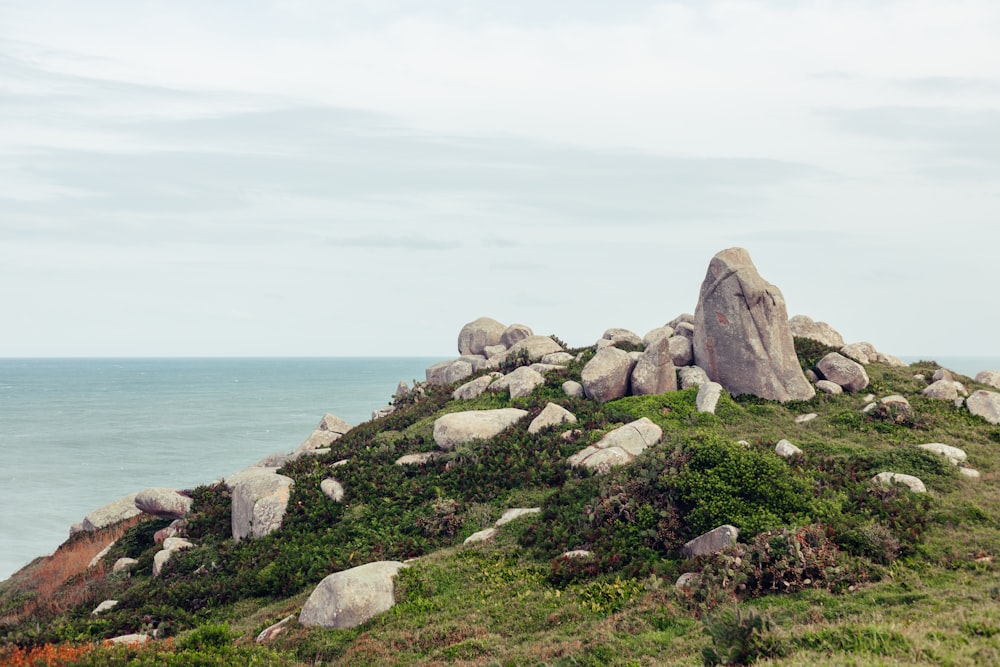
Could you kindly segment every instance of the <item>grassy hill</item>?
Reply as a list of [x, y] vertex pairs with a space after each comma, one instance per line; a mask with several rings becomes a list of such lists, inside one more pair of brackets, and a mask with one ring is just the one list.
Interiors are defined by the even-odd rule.
[[[168, 522], [149, 518], [71, 538], [54, 556], [37, 560], [0, 587], [0, 664], [155, 665], [690, 665], [719, 663], [791, 665], [1000, 665], [1000, 483], [1000, 429], [954, 404], [920, 395], [935, 364], [923, 361], [904, 368], [869, 364], [870, 387], [858, 394], [818, 395], [811, 401], [781, 404], [750, 397], [722, 397], [714, 415], [695, 410], [696, 389], [599, 403], [564, 396], [562, 382], [577, 378], [592, 353], [592, 349], [525, 398], [488, 394], [471, 401], [451, 401], [452, 387], [426, 387], [425, 396], [348, 432], [326, 455], [300, 458], [281, 470], [296, 481], [282, 528], [268, 537], [236, 543], [230, 537], [230, 497], [224, 485], [197, 487], [186, 536], [198, 547], [176, 554], [158, 578], [151, 577], [154, 533]], [[353, 630], [308, 629], [295, 623], [266, 646], [253, 641], [259, 631], [299, 610], [315, 584], [332, 572], [387, 558], [413, 561], [396, 578], [396, 607]], [[502, 407], [525, 408], [531, 415], [494, 439], [466, 444], [424, 465], [394, 466], [401, 454], [434, 451], [433, 422], [445, 412]], [[565, 459], [613, 428], [645, 416], [664, 429], [663, 440], [631, 464], [598, 476], [566, 466]], [[740, 543], [715, 556], [686, 559], [679, 554], [683, 543], [723, 523], [740, 528]], [[529, 435], [526, 426], [551, 400], [577, 415], [576, 437], [562, 437], [568, 425]], [[493, 541], [465, 546], [461, 542], [515, 507], [540, 507], [541, 511], [506, 524]], [[960, 447], [982, 478], [965, 478], [949, 460], [916, 447], [933, 441]], [[884, 471], [917, 475], [927, 486], [926, 494], [871, 484], [871, 476]], [[914, 407], [912, 416], [883, 409], [862, 413], [869, 392], [878, 397], [901, 393]], [[350, 460], [333, 472], [347, 491], [343, 504], [331, 501], [318, 488], [333, 461]], [[161, 638], [143, 646], [104, 646], [101, 640], [139, 631]], [[827, 350], [811, 340], [795, 339], [800, 361], [808, 367]], [[779, 439], [792, 441], [804, 454], [787, 460], [773, 453]], [[110, 564], [123, 555], [140, 560], [131, 574], [111, 573]], [[114, 609], [95, 617], [91, 611], [106, 598], [120, 601]], [[113, 550], [94, 568], [86, 565], [114, 537]], [[592, 551], [590, 559], [560, 557], [574, 548]], [[698, 573], [687, 587], [674, 586], [679, 574]], [[794, 419], [807, 412], [818, 416], [803, 424]], [[958, 376], [970, 391], [984, 387]]]

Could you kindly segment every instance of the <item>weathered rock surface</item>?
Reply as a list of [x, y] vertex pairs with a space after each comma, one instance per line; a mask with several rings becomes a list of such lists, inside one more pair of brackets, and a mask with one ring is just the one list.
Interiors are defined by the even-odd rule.
[[808, 338], [819, 342], [829, 347], [840, 348], [845, 344], [842, 336], [827, 323], [815, 321], [810, 317], [803, 315], [797, 315], [788, 320], [793, 337]]
[[974, 379], [976, 383], [985, 384], [1000, 389], [1000, 371], [994, 370], [986, 370], [978, 372]]
[[867, 387], [870, 381], [863, 365], [835, 352], [826, 355], [816, 364], [819, 372], [826, 380], [831, 381], [839, 385], [846, 391], [855, 392]]
[[[132, 493], [109, 503], [96, 510], [87, 514], [79, 525], [79, 531], [92, 532], [98, 530], [141, 514], [141, 510], [136, 507], [135, 502], [138, 493]], [[76, 531], [71, 530], [71, 534]]]
[[463, 326], [458, 337], [458, 351], [460, 355], [483, 354], [485, 347], [501, 344], [501, 338], [507, 327], [494, 319], [486, 317], [482, 317]]
[[524, 350], [530, 360], [536, 361], [549, 354], [565, 351], [564, 349], [549, 336], [532, 335], [514, 344], [507, 352], [507, 357], [510, 358], [518, 355]]
[[914, 476], [900, 473], [888, 472], [881, 472], [874, 476], [872, 481], [881, 485], [890, 486], [894, 484], [903, 485], [907, 487], [912, 491], [916, 493], [926, 493], [926, 488], [923, 482], [918, 478]]
[[586, 396], [599, 402], [604, 402], [624, 397], [629, 394], [629, 382], [632, 371], [636, 363], [628, 353], [614, 347], [606, 347], [597, 351], [593, 358], [584, 366], [581, 372], [581, 378]]
[[696, 407], [698, 412], [705, 412], [714, 414], [719, 400], [724, 389], [721, 384], [714, 382], [708, 382], [700, 386], [696, 398]]
[[135, 506], [142, 512], [161, 518], [179, 519], [187, 515], [191, 508], [192, 498], [179, 493], [173, 489], [162, 487], [146, 488], [135, 496]]
[[710, 379], [719, 383], [732, 394], [749, 394], [776, 401], [809, 400], [816, 392], [804, 375], [796, 355], [784, 299], [779, 289], [761, 278], [751, 260], [748, 252], [741, 248], [731, 248], [720, 252], [713, 257], [702, 285], [695, 315], [694, 351], [695, 363], [705, 369]]
[[92, 568], [97, 566], [108, 554], [113, 546], [115, 545], [116, 541], [112, 541], [92, 558], [88, 565], [88, 568]]
[[559, 425], [564, 423], [577, 424], [577, 419], [575, 415], [561, 406], [550, 401], [546, 406], [530, 424], [527, 431], [532, 434], [537, 433], [546, 428]]
[[957, 465], [959, 462], [963, 462], [967, 460], [967, 455], [965, 451], [959, 448], [941, 443], [928, 443], [917, 446], [926, 451], [937, 454], [946, 458], [952, 463]]
[[515, 508], [507, 509], [495, 523], [495, 527], [499, 527], [524, 516], [541, 513], [541, 507], [533, 507], [531, 508]]
[[331, 477], [321, 481], [320, 487], [322, 492], [333, 501], [338, 503], [343, 501], [345, 494], [345, 490], [342, 484], [336, 479]]
[[782, 439], [775, 445], [775, 453], [779, 456], [786, 458], [788, 458], [802, 455], [802, 450], [786, 439]]
[[694, 363], [694, 354], [692, 340], [682, 336], [674, 336], [668, 339], [669, 351], [672, 361], [675, 366], [688, 366]]
[[433, 429], [434, 440], [441, 449], [448, 450], [453, 449], [457, 444], [461, 444], [477, 439], [490, 439], [528, 415], [527, 411], [514, 408], [502, 408], [493, 410], [476, 410], [452, 413], [444, 415], [435, 421]]
[[306, 451], [329, 447], [333, 443], [353, 428], [351, 424], [340, 418], [334, 415], [327, 413], [323, 417], [318, 425], [310, 435], [297, 449], [298, 452]]
[[498, 533], [497, 527], [490, 527], [472, 534], [463, 541], [463, 545], [468, 545], [492, 540]]
[[493, 381], [488, 390], [496, 392], [508, 390], [511, 398], [517, 398], [530, 395], [535, 388], [544, 384], [545, 378], [541, 373], [527, 366], [522, 366]]
[[329, 575], [319, 583], [304, 604], [298, 620], [301, 625], [338, 629], [346, 629], [358, 626], [376, 615], [389, 610], [394, 606], [394, 579], [399, 570], [406, 566], [400, 561], [380, 561], [363, 565]]
[[112, 573], [118, 573], [129, 570], [138, 564], [138, 560], [133, 558], [124, 557], [117, 559], [112, 568]]
[[692, 586], [698, 581], [698, 573], [692, 572], [688, 572], [680, 575], [675, 582], [675, 588], [680, 589], [684, 589]]
[[686, 543], [681, 549], [681, 554], [688, 558], [713, 554], [718, 552], [736, 543], [740, 531], [736, 527], [727, 524], [718, 527]]
[[567, 397], [574, 398], [581, 398], [585, 397], [585, 391], [583, 385], [578, 382], [570, 380], [563, 383], [562, 388]]
[[662, 429], [645, 417], [608, 432], [599, 442], [582, 449], [567, 460], [570, 466], [584, 466], [598, 473], [606, 473], [612, 467], [629, 463], [647, 448], [658, 443], [662, 437]]
[[878, 359], [878, 352], [872, 344], [867, 342], [858, 342], [845, 345], [840, 350], [841, 354], [864, 365], [875, 363]]
[[492, 374], [484, 375], [470, 381], [460, 386], [453, 392], [452, 396], [454, 400], [471, 400], [480, 396], [497, 378], [502, 377], [498, 372]]
[[276, 469], [270, 468], [251, 467], [228, 478], [225, 482], [231, 493], [232, 499], [232, 515], [231, 522], [233, 538], [238, 541], [249, 537], [254, 538], [262, 537], [278, 529], [286, 511], [293, 480], [286, 476], [277, 474]]
[[573, 361], [574, 357], [573, 355], [566, 352], [557, 352], [548, 354], [540, 358], [541, 364], [556, 365], [565, 365]]
[[150, 635], [139, 633], [130, 634], [117, 636], [107, 640], [109, 642], [113, 644], [119, 644], [128, 646], [133, 645], [141, 645], [146, 643], [151, 640]]
[[1000, 424], [1000, 393], [984, 390], [976, 390], [966, 401], [966, 406], [970, 412], [974, 415], [980, 416], [990, 423], [996, 425]]
[[425, 452], [421, 453], [417, 453], [404, 455], [400, 457], [395, 461], [395, 465], [422, 465], [432, 461], [441, 456], [441, 452]]
[[797, 424], [804, 424], [810, 422], [814, 420], [819, 416], [815, 413], [808, 413], [806, 414], [799, 415], [793, 420]]
[[175, 552], [194, 547], [194, 544], [182, 538], [173, 537], [165, 540], [162, 545], [163, 549], [154, 555], [152, 573], [152, 577], [158, 577], [161, 573], [164, 566], [172, 557]]
[[675, 391], [677, 387], [677, 375], [670, 346], [671, 338], [660, 338], [653, 341], [640, 355], [633, 368], [630, 379], [631, 393], [635, 395], [652, 395]]
[[679, 381], [681, 389], [686, 389], [695, 386], [699, 386], [711, 382], [706, 372], [700, 366], [687, 366], [678, 368]]
[[534, 335], [533, 330], [528, 326], [521, 324], [512, 324], [505, 329], [500, 338], [500, 344], [507, 348], [514, 346], [517, 343]]
[[668, 338], [674, 334], [674, 330], [673, 327], [667, 326], [663, 326], [652, 329], [644, 336], [642, 340], [643, 345], [648, 348], [648, 347], [661, 338]]
[[638, 346], [642, 345], [642, 338], [635, 333], [627, 329], [621, 328], [608, 328], [602, 335], [601, 340], [609, 341], [613, 345], [624, 344]]
[[956, 387], [957, 383], [952, 380], [945, 379], [941, 379], [927, 386], [922, 392], [923, 395], [934, 399], [954, 401], [958, 398], [958, 391]]
[[939, 368], [933, 373], [932, 378], [932, 382], [936, 382], [941, 380], [954, 381], [954, 377], [950, 370], [943, 368]]

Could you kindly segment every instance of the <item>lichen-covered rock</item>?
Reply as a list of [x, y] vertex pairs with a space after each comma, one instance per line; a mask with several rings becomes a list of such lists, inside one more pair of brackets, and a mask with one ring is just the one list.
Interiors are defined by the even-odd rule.
[[535, 388], [544, 384], [545, 380], [544, 376], [536, 370], [526, 366], [522, 366], [493, 381], [489, 386], [489, 390], [494, 392], [509, 391], [510, 398], [517, 398], [530, 395]]
[[867, 387], [870, 381], [864, 366], [838, 353], [834, 352], [826, 355], [817, 363], [817, 369], [824, 378], [841, 386], [845, 391], [856, 392]]
[[958, 397], [957, 383], [949, 379], [940, 379], [927, 386], [921, 393], [925, 396], [940, 400], [955, 401]]
[[796, 355], [784, 299], [779, 288], [761, 279], [745, 248], [731, 248], [720, 252], [713, 257], [701, 288], [695, 315], [694, 350], [695, 363], [705, 369], [710, 379], [719, 383], [732, 394], [748, 394], [776, 401], [809, 400], [816, 392], [804, 375]]
[[1000, 424], [1000, 393], [984, 390], [976, 390], [965, 402], [967, 408], [972, 414], [983, 418], [990, 423], [996, 425]]
[[687, 366], [678, 368], [679, 381], [681, 389], [686, 389], [695, 386], [699, 386], [711, 382], [706, 372], [700, 366]]
[[890, 486], [894, 484], [903, 485], [907, 487], [912, 491], [916, 493], [926, 493], [926, 488], [923, 482], [918, 478], [914, 476], [900, 473], [888, 472], [881, 472], [874, 476], [872, 481], [885, 486]]
[[714, 554], [736, 543], [740, 531], [735, 527], [727, 524], [716, 528], [686, 543], [681, 549], [681, 554], [688, 558]]
[[867, 342], [858, 342], [845, 345], [840, 349], [840, 353], [845, 356], [864, 365], [868, 365], [874, 363], [878, 360], [878, 352], [872, 344]]
[[289, 477], [277, 474], [277, 469], [269, 468], [251, 467], [232, 476], [224, 482], [230, 491], [232, 499], [232, 513], [231, 524], [233, 537], [237, 542], [249, 537], [256, 538], [262, 537], [278, 529], [283, 519], [290, 496], [290, 491], [294, 481]]
[[493, 374], [484, 375], [474, 379], [460, 386], [453, 392], [452, 396], [454, 400], [471, 400], [480, 396], [497, 379], [502, 375], [498, 373], [491, 373]]
[[636, 363], [628, 353], [615, 347], [606, 347], [597, 351], [593, 358], [584, 366], [581, 372], [581, 378], [586, 396], [599, 402], [604, 402], [628, 396], [630, 377]]
[[566, 352], [557, 352], [548, 354], [540, 358], [541, 364], [554, 365], [564, 365], [568, 364], [574, 360], [574, 356]]
[[815, 321], [810, 317], [803, 315], [797, 315], [789, 319], [790, 328], [794, 337], [807, 338], [817, 341], [829, 347], [840, 348], [845, 344], [842, 336], [827, 323]]
[[193, 501], [191, 497], [182, 494], [173, 489], [162, 487], [146, 488], [135, 496], [135, 505], [141, 511], [160, 518], [179, 519], [187, 515], [190, 510]]
[[392, 608], [395, 604], [394, 591], [394, 580], [399, 570], [406, 566], [400, 561], [380, 561], [363, 565], [329, 575], [318, 584], [304, 604], [298, 620], [302, 626], [316, 626], [333, 629], [348, 629], [358, 626], [371, 618]]
[[[79, 525], [79, 531], [92, 532], [131, 518], [141, 514], [141, 510], [134, 504], [138, 493], [131, 493], [87, 514]], [[78, 531], [71, 530], [71, 534]]]
[[630, 379], [631, 393], [636, 396], [661, 394], [677, 390], [677, 374], [670, 348], [670, 338], [660, 338], [653, 341], [641, 354], [634, 365]]
[[691, 365], [694, 361], [693, 345], [690, 339], [682, 336], [673, 336], [668, 339], [669, 351], [673, 364], [678, 367]]
[[510, 408], [502, 408], [493, 410], [476, 410], [452, 413], [444, 415], [435, 421], [433, 429], [434, 440], [441, 449], [448, 450], [452, 449], [457, 445], [475, 440], [492, 438], [530, 414], [525, 410]]
[[575, 415], [561, 406], [550, 401], [546, 406], [530, 424], [528, 428], [528, 433], [535, 434], [546, 428], [559, 425], [564, 423], [577, 424], [577, 419]]
[[724, 390], [721, 384], [714, 382], [708, 382], [700, 386], [696, 398], [696, 408], [698, 412], [702, 412], [714, 414], [719, 400]]
[[1000, 389], [1000, 371], [994, 370], [986, 370], [978, 372], [974, 379], [976, 383], [985, 384]]
[[458, 337], [458, 351], [460, 355], [483, 354], [485, 347], [501, 344], [501, 338], [507, 327], [494, 319], [487, 317], [482, 317], [463, 326]]

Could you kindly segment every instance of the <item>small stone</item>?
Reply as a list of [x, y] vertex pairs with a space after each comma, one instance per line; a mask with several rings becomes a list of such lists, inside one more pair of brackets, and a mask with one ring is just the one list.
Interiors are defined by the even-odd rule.
[[492, 539], [499, 533], [495, 527], [491, 527], [472, 534], [464, 540], [463, 544], [467, 545], [487, 541]]
[[781, 457], [788, 458], [802, 455], [802, 450], [787, 440], [782, 438], [775, 446], [775, 453]]
[[816, 388], [824, 393], [832, 395], [843, 393], [843, 388], [834, 382], [827, 380], [818, 380], [816, 383]]
[[593, 553], [588, 550], [578, 549], [576, 550], [572, 550], [562, 553], [560, 557], [567, 559], [577, 558], [580, 559], [585, 559], [593, 557]]
[[570, 380], [563, 383], [562, 388], [567, 397], [574, 398], [581, 398], [585, 397], [585, 391], [583, 385], [578, 382]]
[[328, 497], [335, 502], [342, 502], [345, 495], [345, 490], [341, 483], [334, 478], [325, 478], [320, 485], [321, 491]]
[[800, 415], [795, 418], [795, 423], [800, 424], [807, 423], [817, 418], [819, 416], [815, 413], [809, 413], [807, 414]]
[[961, 467], [963, 468], [959, 468], [959, 473], [968, 478], [973, 479], [978, 479], [981, 477], [981, 473], [976, 469], [965, 467]]
[[112, 609], [118, 605], [118, 600], [104, 600], [90, 613], [95, 616], [103, 613]]
[[395, 465], [401, 466], [410, 465], [423, 465], [428, 463], [441, 456], [441, 452], [424, 452], [422, 453], [415, 453], [401, 456], [395, 461]]
[[535, 507], [533, 508], [514, 508], [506, 510], [501, 517], [493, 524], [498, 527], [524, 516], [541, 512], [541, 507]]

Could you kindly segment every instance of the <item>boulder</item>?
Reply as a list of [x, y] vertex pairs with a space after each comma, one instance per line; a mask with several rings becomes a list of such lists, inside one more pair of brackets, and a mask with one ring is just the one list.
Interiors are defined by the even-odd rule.
[[517, 343], [534, 335], [533, 330], [528, 326], [521, 324], [512, 324], [505, 329], [501, 335], [499, 343], [508, 349]]
[[231, 522], [233, 538], [237, 541], [250, 537], [255, 538], [263, 537], [279, 528], [286, 510], [293, 482], [291, 478], [278, 474], [274, 468], [251, 467], [228, 478], [225, 483], [232, 495], [232, 515]]
[[491, 527], [486, 529], [475, 532], [464, 540], [462, 544], [467, 545], [492, 540], [498, 533], [497, 527]]
[[587, 559], [593, 557], [593, 552], [582, 549], [577, 549], [564, 552], [559, 556], [564, 559]]
[[397, 401], [403, 399], [409, 395], [411, 390], [405, 380], [400, 380], [397, 386], [397, 388], [393, 395], [393, 399]]
[[323, 417], [318, 425], [306, 440], [301, 443], [296, 451], [301, 452], [329, 447], [333, 443], [353, 428], [352, 425], [337, 416], [327, 413]]
[[802, 424], [807, 423], [814, 420], [819, 416], [815, 413], [808, 413], [806, 414], [799, 415], [793, 420], [797, 424]]
[[173, 537], [167, 539], [163, 542], [162, 549], [154, 555], [152, 573], [152, 577], [158, 577], [161, 573], [164, 566], [171, 558], [175, 552], [194, 547], [194, 544], [182, 538]]
[[542, 364], [563, 366], [570, 363], [574, 360], [574, 356], [566, 352], [556, 352], [554, 353], [547, 354], [540, 359]]
[[294, 614], [287, 616], [280, 621], [270, 626], [259, 633], [255, 639], [255, 643], [260, 644], [264, 644], [269, 643], [286, 630], [291, 621], [295, 618]]
[[681, 548], [681, 552], [684, 557], [689, 558], [714, 554], [736, 543], [740, 531], [732, 525], [722, 525], [688, 542]]
[[430, 385], [442, 386], [446, 384], [445, 378], [445, 374], [448, 368], [456, 360], [446, 360], [432, 365], [425, 370], [425, 375], [426, 383]]
[[705, 369], [710, 379], [719, 383], [732, 394], [748, 394], [771, 400], [784, 401], [812, 399], [816, 392], [804, 375], [797, 358], [783, 295], [777, 287], [763, 280], [752, 262], [748, 252], [741, 248], [731, 248], [714, 255], [701, 288], [695, 315], [694, 352], [695, 363]]
[[564, 423], [577, 424], [577, 419], [575, 415], [561, 406], [550, 401], [546, 406], [530, 424], [527, 431], [531, 434], [535, 434], [546, 428], [556, 426]]
[[642, 340], [643, 345], [647, 348], [661, 338], [670, 338], [674, 333], [674, 329], [669, 326], [663, 326], [652, 329], [644, 336]]
[[698, 577], [698, 573], [692, 572], [688, 572], [680, 575], [675, 582], [674, 586], [678, 589], [684, 589], [692, 587], [697, 583]]
[[942, 379], [932, 383], [922, 390], [922, 394], [927, 397], [942, 400], [955, 401], [958, 397], [958, 390], [954, 381], [946, 379]]
[[695, 321], [695, 315], [690, 313], [682, 313], [666, 324], [670, 327], [676, 330], [681, 323], [693, 324]]
[[[371, 416], [371, 420], [375, 420], [383, 418], [388, 416], [395, 412], [396, 406], [390, 404], [376, 409], [372, 411]], [[330, 449], [328, 448], [319, 448], [322, 449]]]
[[118, 573], [128, 571], [140, 562], [135, 558], [122, 557], [117, 560], [112, 567], [112, 573]]
[[536, 361], [549, 354], [565, 351], [564, 349], [549, 336], [532, 335], [514, 344], [507, 352], [507, 358], [512, 358], [520, 354], [523, 350], [531, 361]]
[[668, 339], [669, 351], [672, 361], [675, 366], [687, 366], [692, 364], [694, 360], [693, 345], [690, 339], [682, 336], [674, 336]]
[[840, 350], [841, 354], [864, 365], [876, 362], [878, 357], [878, 353], [872, 344], [867, 342], [859, 342], [843, 346]]
[[706, 372], [700, 366], [687, 366], [678, 368], [680, 388], [685, 389], [695, 386], [699, 386], [711, 382]]
[[583, 385], [578, 382], [570, 380], [563, 383], [562, 388], [567, 397], [574, 398], [581, 398], [585, 397], [585, 391]]
[[191, 497], [183, 495], [172, 489], [161, 487], [153, 487], [139, 492], [135, 498], [135, 506], [141, 511], [159, 518], [179, 519], [187, 515], [190, 510], [193, 501]]
[[[545, 373], [553, 372], [562, 373], [566, 371], [565, 365], [559, 364], [550, 364], [538, 362], [529, 365], [528, 368], [544, 375]], [[551, 356], [550, 354], [545, 356]]]
[[485, 347], [501, 344], [501, 338], [508, 327], [493, 319], [486, 317], [482, 317], [463, 326], [458, 337], [458, 351], [460, 355], [483, 354]]
[[964, 476], [971, 479], [978, 479], [981, 477], [981, 473], [977, 470], [972, 468], [964, 467], [959, 468], [959, 473]]
[[696, 398], [696, 407], [698, 412], [705, 412], [714, 414], [719, 400], [724, 389], [721, 384], [714, 382], [708, 382], [700, 386]]
[[937, 454], [946, 458], [952, 463], [956, 465], [967, 460], [967, 455], [965, 451], [956, 447], [939, 443], [928, 443], [917, 446], [926, 451]]
[[321, 491], [328, 497], [335, 502], [342, 502], [345, 495], [345, 491], [343, 486], [339, 481], [331, 477], [321, 481], [320, 486]]
[[155, 532], [153, 537], [154, 543], [159, 544], [163, 543], [168, 538], [177, 536], [181, 534], [183, 530], [187, 525], [187, 521], [184, 519], [177, 519], [173, 521], [166, 527]]
[[92, 609], [91, 615], [99, 615], [114, 608], [118, 605], [118, 600], [105, 600], [100, 603], [93, 611]]
[[401, 456], [395, 461], [395, 465], [422, 465], [432, 461], [441, 456], [441, 452], [424, 452], [422, 453], [415, 453]]
[[644, 417], [609, 432], [598, 442], [583, 449], [570, 457], [567, 462], [573, 467], [581, 466], [594, 470], [598, 473], [606, 473], [612, 467], [629, 463], [647, 448], [658, 443], [662, 437], [662, 429], [647, 418]]
[[909, 364], [895, 356], [888, 354], [878, 352], [876, 356], [876, 362], [879, 363], [895, 367], [908, 367]]
[[681, 336], [693, 341], [695, 333], [695, 325], [690, 322], [681, 322], [676, 325], [675, 330], [675, 336]]
[[981, 384], [985, 384], [1000, 389], [1000, 371], [992, 370], [985, 370], [976, 374], [974, 381]]
[[642, 339], [635, 333], [627, 329], [621, 328], [609, 328], [602, 335], [601, 340], [610, 341], [612, 345], [623, 344], [637, 346], [642, 346]]
[[786, 439], [782, 439], [775, 445], [775, 453], [779, 456], [786, 458], [788, 458], [802, 455], [802, 450]]
[[581, 378], [585, 393], [588, 398], [601, 402], [605, 402], [626, 396], [629, 392], [629, 384], [631, 373], [636, 363], [628, 353], [614, 347], [606, 347], [598, 351], [594, 356], [583, 368], [581, 372]]
[[479, 439], [490, 439], [528, 415], [528, 411], [514, 408], [502, 408], [491, 410], [475, 410], [446, 414], [436, 420], [433, 427], [433, 438], [441, 449], [452, 450], [456, 445]]
[[837, 383], [827, 380], [818, 380], [816, 383], [816, 388], [821, 391], [827, 394], [839, 394], [843, 393], [843, 388]]
[[825, 322], [818, 322], [805, 315], [797, 315], [788, 320], [793, 337], [809, 338], [829, 347], [840, 348], [844, 346], [844, 341], [841, 335], [828, 324]]
[[915, 411], [907, 399], [903, 395], [894, 394], [881, 398], [878, 402], [882, 409], [883, 414], [883, 418], [891, 419], [897, 423], [904, 423], [912, 420], [915, 416]]
[[497, 378], [502, 376], [498, 373], [493, 373], [481, 376], [466, 383], [460, 386], [453, 392], [452, 396], [454, 400], [471, 400], [480, 396]]
[[473, 360], [465, 359], [459, 359], [454, 361], [446, 367], [443, 373], [443, 382], [445, 385], [461, 381], [471, 376], [474, 372], [475, 368], [473, 364]]
[[489, 390], [494, 392], [509, 391], [510, 398], [517, 398], [530, 395], [535, 388], [544, 384], [545, 380], [544, 376], [536, 370], [526, 366], [522, 366], [493, 381], [489, 386]]
[[87, 514], [79, 525], [79, 531], [93, 532], [136, 516], [142, 513], [136, 506], [134, 502], [139, 493], [131, 493]]
[[939, 368], [933, 373], [932, 378], [932, 382], [936, 382], [941, 380], [954, 381], [954, 377], [950, 370], [943, 368]]
[[299, 615], [299, 623], [304, 626], [316, 626], [335, 629], [346, 629], [356, 627], [373, 617], [394, 607], [394, 579], [399, 570], [406, 566], [400, 561], [380, 561], [363, 565], [329, 575], [320, 582], [307, 599]]
[[919, 493], [926, 493], [926, 488], [923, 482], [918, 478], [914, 476], [905, 474], [890, 472], [881, 472], [874, 476], [872, 482], [885, 486], [898, 485], [903, 485], [909, 488], [912, 492]]
[[855, 392], [865, 388], [869, 385], [869, 378], [864, 368], [861, 364], [835, 352], [831, 352], [817, 362], [817, 369], [824, 378], [839, 385], [846, 391]]
[[117, 636], [105, 641], [115, 644], [119, 644], [128, 646], [145, 644], [152, 638], [146, 634], [134, 633], [130, 634]]
[[497, 345], [487, 346], [484, 348], [483, 355], [488, 359], [492, 359], [506, 354], [507, 348], [505, 345], [499, 344]]
[[532, 508], [515, 508], [507, 509], [498, 520], [493, 524], [497, 527], [499, 527], [524, 516], [540, 513], [542, 508], [538, 507], [534, 507]]
[[654, 340], [642, 353], [637, 360], [631, 373], [630, 382], [632, 395], [649, 395], [666, 393], [677, 390], [677, 375], [671, 352], [670, 343], [673, 339], [664, 337]]
[[972, 414], [983, 418], [990, 423], [996, 425], [1000, 424], [1000, 393], [984, 390], [976, 390], [965, 402], [967, 408]]

